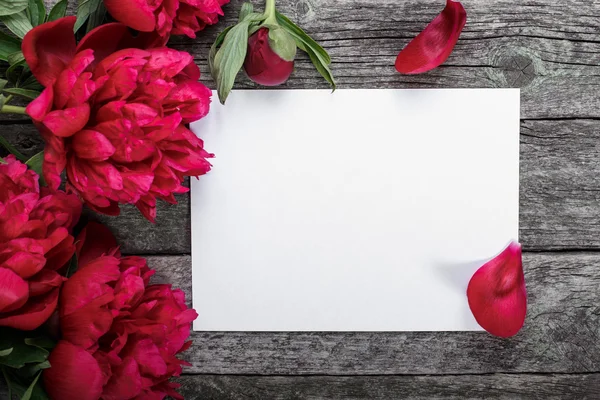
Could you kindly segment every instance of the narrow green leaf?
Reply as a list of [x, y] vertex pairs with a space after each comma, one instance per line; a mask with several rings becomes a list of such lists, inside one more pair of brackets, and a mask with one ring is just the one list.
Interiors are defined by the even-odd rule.
[[8, 60], [7, 60], [11, 66], [12, 65], [17, 64], [22, 62], [25, 60], [24, 55], [21, 50], [18, 51], [7, 56]]
[[27, 13], [29, 17], [31, 23], [34, 27], [43, 23], [44, 23], [46, 16], [46, 9], [43, 0], [29, 0], [29, 5], [27, 9]]
[[321, 74], [332, 87], [334, 91], [336, 88], [335, 80], [329, 66], [331, 62], [331, 59], [327, 52], [315, 41], [300, 28], [285, 16], [277, 12], [276, 15], [278, 23], [296, 40], [297, 46], [308, 54], [317, 71]]
[[77, 11], [77, 17], [76, 22], [74, 27], [74, 31], [77, 32], [87, 21], [92, 13], [96, 12], [102, 3], [102, 0], [79, 0]]
[[54, 21], [61, 18], [65, 16], [66, 14], [68, 4], [68, 0], [61, 0], [55, 4], [49, 13], [46, 20], [47, 22]]
[[4, 92], [13, 95], [19, 96], [28, 99], [33, 100], [37, 98], [41, 93], [41, 92], [34, 90], [25, 89], [21, 88], [6, 88], [8, 89], [3, 89]]
[[46, 183], [43, 176], [42, 171], [43, 164], [44, 158], [44, 153], [45, 152], [41, 151], [29, 159], [26, 163], [27, 166], [38, 174], [39, 178], [39, 182], [41, 186], [46, 186]]
[[214, 73], [213, 77], [216, 81], [218, 94], [221, 103], [224, 104], [234, 84], [235, 79], [243, 64], [247, 52], [248, 30], [251, 23], [246, 20], [233, 27], [226, 35], [220, 48], [217, 52], [214, 58]]
[[11, 15], [17, 13], [26, 9], [28, 5], [28, 0], [0, 0], [0, 16]]
[[21, 47], [21, 41], [18, 39], [1, 31], [0, 32], [0, 60], [8, 62], [8, 55], [12, 54], [18, 51], [20, 51]]
[[1, 156], [0, 159], [0, 164], [7, 164], [7, 163]]
[[26, 66], [25, 60], [22, 61], [11, 65], [10, 66], [6, 71], [6, 78], [7, 76], [9, 82], [14, 83], [16, 87], [18, 83], [23, 72], [23, 70], [18, 71], [19, 68], [22, 68]]
[[0, 91], [2, 91], [5, 87], [8, 82], [8, 81], [4, 79], [0, 79]]
[[53, 349], [55, 347], [56, 343], [55, 341], [46, 336], [39, 336], [41, 337], [29, 338], [24, 339], [24, 343], [30, 346], [40, 347], [41, 348], [49, 350]]
[[28, 160], [28, 158], [21, 153], [8, 142], [4, 137], [0, 136], [0, 145], [6, 149], [9, 152], [17, 157], [20, 161], [24, 162]]
[[248, 15], [253, 12], [253, 7], [252, 3], [246, 2], [247, 3], [243, 3], [243, 4], [240, 11], [239, 18], [238, 22], [242, 22], [246, 17]]
[[34, 388], [36, 385], [42, 373], [40, 371], [34, 380], [31, 384], [27, 389], [23, 396], [22, 395], [21, 400], [31, 400], [31, 398]]
[[7, 100], [7, 97], [3, 95], [0, 94], [0, 109], [1, 111], [4, 106]]
[[0, 20], [6, 25], [6, 27], [18, 37], [22, 39], [29, 30], [33, 29], [33, 27], [28, 17], [27, 18], [27, 14], [24, 10], [17, 13], [10, 15], [0, 16]]
[[42, 91], [44, 88], [31, 73], [21, 84], [20, 87], [24, 89], [34, 90], [38, 91]]
[[294, 39], [285, 29], [278, 27], [269, 29], [268, 37], [269, 39], [269, 44], [272, 50], [281, 58], [286, 61], [293, 61], [296, 55], [297, 49], [296, 41]]
[[[12, 353], [13, 349], [14, 348], [7, 348], [9, 349], [1, 350], [0, 351], [0, 357], [4, 357], [10, 355]], [[5, 161], [4, 163], [6, 163]]]
[[95, 11], [91, 13], [87, 23], [86, 32], [89, 32], [95, 28], [101, 25], [106, 15], [107, 11], [105, 7], [103, 2], [100, 2], [99, 6]]
[[214, 59], [218, 49], [219, 49], [223, 42], [227, 33], [234, 27], [232, 26], [228, 27], [222, 32], [218, 35], [216, 39], [209, 52], [208, 60], [209, 68], [211, 75], [215, 80], [216, 73], [214, 69]]
[[287, 31], [294, 37], [304, 43], [309, 47], [313, 48], [316, 53], [320, 54], [322, 59], [324, 60], [326, 64], [331, 64], [331, 59], [327, 52], [313, 39], [308, 35], [304, 31], [285, 16], [276, 11], [277, 22]]

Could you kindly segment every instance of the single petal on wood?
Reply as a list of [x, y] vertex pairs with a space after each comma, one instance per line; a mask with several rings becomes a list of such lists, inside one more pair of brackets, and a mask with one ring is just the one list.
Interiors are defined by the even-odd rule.
[[451, 53], [466, 23], [466, 12], [461, 3], [453, 0], [448, 0], [445, 9], [415, 38], [398, 54], [395, 64], [397, 71], [403, 74], [419, 74], [432, 70], [445, 62]]
[[467, 295], [470, 308], [476, 320], [482, 328], [493, 335], [501, 337], [510, 337], [516, 335], [524, 323], [527, 307], [527, 297], [522, 262], [521, 245], [513, 241], [509, 246], [498, 255], [478, 269], [470, 280], [467, 290]]

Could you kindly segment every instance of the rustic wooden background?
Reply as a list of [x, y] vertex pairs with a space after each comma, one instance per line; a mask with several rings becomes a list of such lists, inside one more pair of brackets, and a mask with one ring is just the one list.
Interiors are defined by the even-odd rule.
[[[468, 16], [468, 23], [450, 59], [438, 69], [420, 76], [400, 76], [393, 67], [395, 56], [445, 6], [443, 0], [279, 0], [279, 9], [298, 23], [330, 52], [339, 88], [521, 87], [521, 158], [520, 237], [525, 250], [524, 261], [530, 304], [525, 328], [514, 338], [505, 340], [478, 333], [192, 333], [194, 345], [184, 356], [192, 363], [181, 380], [186, 399], [363, 399], [424, 398], [462, 399], [469, 398], [510, 399], [523, 398], [600, 399], [600, 123], [600, 0], [463, 0]], [[158, 270], [158, 280], [170, 282], [191, 294], [190, 231], [189, 196], [183, 195], [176, 206], [160, 205], [156, 225], [145, 222], [134, 208], [125, 208], [119, 218], [101, 217], [117, 235], [125, 253], [149, 256], [149, 264]], [[226, 17], [216, 26], [201, 32], [197, 40], [174, 38], [170, 46], [193, 53], [203, 72], [203, 81], [212, 88], [206, 58], [210, 46], [219, 31], [235, 22], [242, 0], [234, 0], [224, 8]], [[39, 137], [29, 121], [3, 117], [1, 134], [31, 156], [43, 147]], [[305, 55], [298, 56], [295, 73], [283, 88], [327, 88]], [[241, 74], [236, 87], [256, 87]]]

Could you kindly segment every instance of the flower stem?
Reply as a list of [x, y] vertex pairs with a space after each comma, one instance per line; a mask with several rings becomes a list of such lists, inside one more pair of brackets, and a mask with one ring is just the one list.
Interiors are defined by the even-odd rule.
[[276, 17], [276, 13], [275, 0], [266, 0], [265, 10], [264, 14], [266, 17], [264, 24], [270, 24], [277, 25]]
[[0, 113], [11, 113], [16, 114], [27, 115], [25, 109], [26, 111], [25, 107], [15, 106], [9, 105], [5, 105], [0, 109]]

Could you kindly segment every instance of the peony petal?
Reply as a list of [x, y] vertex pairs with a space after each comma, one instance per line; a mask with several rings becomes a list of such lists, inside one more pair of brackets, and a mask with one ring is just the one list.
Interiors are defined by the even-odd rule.
[[90, 104], [85, 103], [75, 107], [62, 110], [57, 110], [49, 112], [44, 118], [43, 123], [53, 134], [59, 137], [69, 137], [76, 133], [84, 128], [88, 121], [90, 116]]
[[452, 0], [448, 0], [445, 9], [415, 38], [398, 54], [395, 64], [397, 71], [403, 74], [417, 74], [426, 72], [435, 68], [445, 62], [451, 53], [459, 37], [466, 22], [466, 11], [460, 2]]
[[82, 130], [74, 135], [71, 144], [72, 144], [72, 148], [78, 157], [95, 161], [103, 161], [109, 158], [115, 152], [115, 148], [107, 138], [99, 132], [91, 130]]
[[48, 358], [52, 367], [43, 371], [43, 379], [46, 390], [51, 399], [56, 400], [68, 399], [89, 400], [98, 400], [102, 394], [103, 374], [95, 358], [85, 350], [64, 340], [59, 342]]
[[27, 301], [29, 297], [29, 290], [27, 282], [25, 281], [13, 271], [9, 269], [0, 267], [0, 313], [5, 312], [13, 311], [23, 306]]
[[29, 280], [29, 290], [31, 296], [38, 296], [46, 293], [53, 289], [61, 286], [66, 279], [54, 271], [45, 269], [39, 273]]
[[21, 330], [25, 330], [27, 331], [36, 329], [42, 325], [52, 314], [56, 309], [58, 301], [59, 291], [58, 289], [54, 289], [46, 295], [42, 297], [38, 297], [31, 299], [22, 307], [14, 312], [0, 316], [0, 326], [6, 326]]
[[22, 51], [26, 61], [33, 74], [42, 85], [47, 86], [51, 86], [76, 53], [76, 43], [73, 28], [77, 17], [72, 16], [59, 19], [55, 21], [42, 24], [32, 29], [25, 35], [22, 45]]
[[[77, 238], [77, 256], [79, 265], [85, 265], [91, 261], [103, 255], [107, 254], [118, 247], [115, 237], [107, 227], [99, 223], [91, 221], [86, 225]], [[119, 257], [120, 253], [116, 255]]]
[[[106, 8], [111, 15], [113, 17], [120, 22], [136, 30], [144, 32], [150, 32], [155, 30], [156, 22], [156, 18], [154, 14], [155, 6], [154, 8], [149, 5], [150, 2], [146, 0], [104, 0]], [[159, 4], [163, 2], [152, 2]]]
[[111, 379], [104, 388], [102, 395], [102, 400], [119, 400], [136, 398], [141, 393], [142, 387], [140, 372], [137, 363], [132, 357], [129, 357], [124, 359], [121, 365], [115, 367]]
[[514, 336], [523, 327], [527, 308], [527, 299], [522, 262], [521, 245], [513, 241], [506, 249], [475, 272], [468, 285], [467, 294], [469, 305], [474, 316], [481, 327], [495, 336], [506, 337]]

